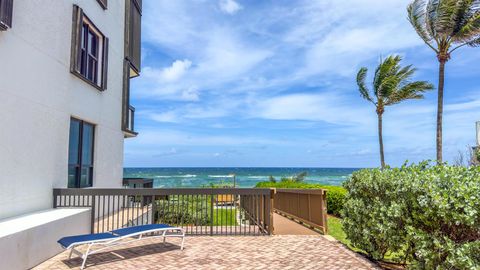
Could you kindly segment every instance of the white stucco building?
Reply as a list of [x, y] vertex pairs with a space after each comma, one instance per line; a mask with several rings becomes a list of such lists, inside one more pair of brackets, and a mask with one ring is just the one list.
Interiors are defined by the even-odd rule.
[[[129, 80], [140, 73], [140, 34], [141, 0], [23, 0], [0, 0], [0, 106], [2, 114], [0, 122], [0, 254], [7, 254], [23, 261], [17, 265], [12, 257], [7, 269], [20, 269], [32, 266], [42, 258], [32, 258], [32, 254], [17, 254], [26, 250], [22, 245], [32, 245], [33, 237], [37, 246], [46, 251], [40, 257], [50, 256], [59, 249], [51, 241], [60, 235], [86, 231], [82, 217], [90, 217], [78, 209], [69, 211], [52, 209], [52, 188], [121, 187], [123, 171], [123, 144], [125, 138], [135, 136], [133, 124], [133, 109], [129, 101]], [[42, 232], [47, 231], [48, 239], [37, 237], [36, 229], [46, 225]], [[19, 246], [12, 252], [6, 253], [13, 243]], [[6, 261], [0, 263], [0, 269], [4, 269]]]

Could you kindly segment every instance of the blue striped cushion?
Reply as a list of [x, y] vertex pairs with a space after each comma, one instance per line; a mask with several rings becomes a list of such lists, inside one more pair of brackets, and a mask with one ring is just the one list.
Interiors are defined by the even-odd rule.
[[65, 248], [67, 248], [71, 245], [75, 243], [90, 242], [115, 238], [119, 237], [110, 233], [98, 233], [96, 234], [89, 234], [72, 236], [64, 237], [57, 241], [57, 242]]
[[139, 233], [146, 231], [158, 229], [163, 229], [174, 228], [166, 224], [149, 224], [147, 225], [142, 225], [129, 227], [110, 231], [114, 234], [118, 236], [124, 236], [132, 234]]

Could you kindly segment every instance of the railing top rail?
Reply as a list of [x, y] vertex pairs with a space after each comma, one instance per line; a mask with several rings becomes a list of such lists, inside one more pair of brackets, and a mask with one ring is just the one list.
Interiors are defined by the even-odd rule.
[[276, 192], [277, 193], [287, 193], [306, 194], [316, 194], [321, 195], [326, 193], [328, 191], [324, 189], [278, 189], [277, 187]]
[[76, 188], [53, 188], [53, 196], [70, 195], [137, 195], [150, 196], [173, 195], [220, 195], [224, 194], [243, 195], [271, 195], [271, 189], [267, 188], [140, 188], [136, 189], [130, 188], [86, 188], [82, 189]]

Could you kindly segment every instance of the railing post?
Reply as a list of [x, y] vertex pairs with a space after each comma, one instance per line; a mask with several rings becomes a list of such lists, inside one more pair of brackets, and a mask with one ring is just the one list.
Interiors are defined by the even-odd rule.
[[324, 234], [327, 234], [328, 232], [328, 224], [327, 217], [328, 219], [327, 210], [327, 190], [323, 190], [322, 195], [322, 219], [324, 231]]
[[95, 211], [96, 207], [95, 204], [96, 206], [95, 197], [97, 196], [93, 195], [92, 196], [91, 216], [91, 220], [90, 224], [91, 228], [90, 228], [92, 235], [94, 232], [95, 216]]
[[210, 236], [213, 236], [213, 220], [214, 222], [213, 213], [214, 211], [213, 210], [214, 204], [213, 191], [212, 189], [210, 200]]
[[268, 216], [265, 219], [267, 223], [268, 221], [268, 228], [267, 226], [268, 231], [268, 235], [273, 235], [274, 231], [273, 220], [274, 200], [276, 190], [277, 189], [273, 188], [271, 190], [270, 188], [269, 200], [264, 204], [268, 207], [267, 208], [265, 212]]
[[55, 189], [53, 189], [53, 208], [57, 208], [57, 198], [58, 194], [57, 196], [58, 191]]
[[151, 224], [154, 224], [155, 222], [156, 205], [155, 200], [155, 196], [152, 196], [151, 201], [152, 206], [151, 209], [152, 212], [151, 217]]

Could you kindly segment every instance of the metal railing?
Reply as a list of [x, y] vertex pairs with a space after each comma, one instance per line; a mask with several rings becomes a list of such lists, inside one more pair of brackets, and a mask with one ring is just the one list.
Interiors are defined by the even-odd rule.
[[269, 189], [245, 188], [207, 188], [159, 189], [155, 188], [139, 189], [122, 188], [114, 189], [90, 188], [92, 189], [53, 189], [53, 207], [86, 207], [91, 208], [91, 233], [105, 232], [119, 228], [142, 224], [163, 223], [181, 227], [190, 235], [269, 235], [273, 233], [273, 190]]
[[327, 191], [322, 189], [276, 189], [274, 200], [275, 211], [280, 214], [296, 220], [301, 223], [317, 229], [326, 234], [328, 230], [327, 221], [327, 200], [326, 202]]

